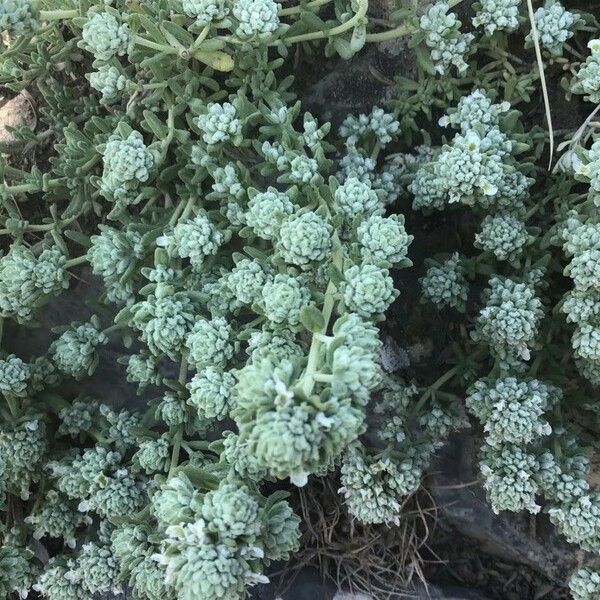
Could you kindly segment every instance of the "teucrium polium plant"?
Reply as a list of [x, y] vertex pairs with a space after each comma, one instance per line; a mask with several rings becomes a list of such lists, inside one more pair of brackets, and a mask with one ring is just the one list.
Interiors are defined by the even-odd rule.
[[[477, 437], [481, 483], [493, 511], [545, 513], [563, 536], [592, 556], [569, 580], [574, 599], [593, 600], [600, 586], [593, 554], [600, 553], [600, 498], [589, 479], [599, 422], [592, 389], [600, 384], [600, 149], [596, 115], [600, 94], [599, 27], [592, 16], [554, 0], [536, 7], [531, 25], [526, 1], [484, 0], [454, 10], [459, 0], [401, 9], [383, 21], [367, 0], [180, 0], [82, 2], [7, 0], [0, 5], [0, 96], [23, 94], [35, 109], [36, 125], [10, 127], [0, 139], [0, 331], [4, 331], [0, 362], [0, 596], [15, 597], [31, 592], [50, 600], [81, 600], [126, 589], [137, 600], [246, 598], [249, 587], [266, 582], [275, 562], [292, 560], [312, 528], [302, 502], [320, 480], [333, 487], [350, 531], [397, 531], [439, 451], [454, 431]], [[409, 36], [417, 71], [413, 80], [398, 76], [391, 99], [327, 121], [305, 110], [299, 98], [315, 57], [351, 59], [368, 44]], [[570, 102], [585, 107], [589, 118], [562, 136], [552, 157], [537, 98], [541, 74], [538, 53], [546, 66], [545, 79], [561, 79]], [[406, 347], [415, 331], [420, 342], [441, 330], [433, 360], [422, 342], [406, 365], [383, 344], [382, 330]], [[94, 381], [117, 369], [128, 388], [94, 399]], [[33, 325], [50, 330], [33, 352], [23, 343]], [[58, 320], [92, 281], [93, 299]], [[582, 430], [579, 412], [592, 424]], [[123, 401], [137, 388], [138, 401]]]

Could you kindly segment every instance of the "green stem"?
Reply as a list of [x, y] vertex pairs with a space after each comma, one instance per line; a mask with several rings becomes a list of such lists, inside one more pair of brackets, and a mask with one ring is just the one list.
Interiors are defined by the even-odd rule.
[[185, 384], [187, 379], [188, 369], [188, 362], [186, 358], [184, 357], [183, 356], [180, 365], [179, 375], [178, 377], [178, 381], [183, 387]]
[[[27, 232], [40, 232], [49, 231], [55, 227], [54, 223], [50, 224], [42, 225], [34, 225], [25, 227], [22, 231]], [[13, 231], [8, 229], [0, 229], [0, 235], [8, 235], [13, 233]]]
[[161, 144], [160, 163], [164, 161], [168, 152], [169, 147], [173, 139], [175, 130], [174, 113], [171, 107], [168, 112], [167, 122], [168, 132], [166, 137], [162, 140]]
[[[359, 7], [356, 13], [348, 21], [326, 31], [318, 31], [285, 38], [282, 41], [287, 44], [292, 44], [307, 41], [317, 40], [335, 36], [345, 32], [357, 25], [365, 16], [369, 5], [369, 0], [359, 0]], [[277, 45], [279, 41], [275, 42], [272, 42], [268, 45]]]
[[146, 39], [140, 36], [136, 35], [132, 36], [132, 40], [135, 44], [162, 52], [173, 54], [180, 54], [179, 50], [168, 45], [162, 44], [157, 43]]
[[25, 229], [25, 231], [32, 232], [42, 232], [49, 231], [59, 226], [67, 224], [73, 221], [74, 217], [69, 219], [61, 222], [35, 225], [28, 225]]
[[[367, 42], [381, 42], [386, 41], [411, 34], [415, 31], [415, 27], [408, 23], [403, 23], [403, 24], [395, 28], [382, 32], [367, 34], [366, 39]], [[452, 8], [461, 3], [463, 0], [448, 0], [448, 7]]]
[[168, 226], [173, 227], [178, 222], [182, 215], [190, 212], [195, 202], [195, 198], [190, 197], [186, 203], [180, 202], [175, 209], [168, 223]]
[[65, 268], [68, 269], [85, 263], [88, 259], [87, 254], [79, 257], [68, 260], [65, 264]]
[[78, 10], [74, 9], [68, 10], [41, 10], [39, 14], [40, 14], [40, 20], [45, 21], [59, 20], [76, 18], [80, 14]]
[[[327, 331], [332, 314], [336, 299], [337, 287], [330, 279], [325, 294], [325, 298], [322, 310], [324, 324], [321, 331], [313, 334], [306, 367], [301, 380], [301, 387], [302, 391], [307, 398], [311, 395], [314, 385], [316, 381], [315, 376], [318, 371], [318, 365], [321, 347], [325, 341], [324, 337]], [[333, 240], [333, 257], [332, 261], [335, 267], [342, 272], [343, 269], [343, 257], [341, 249], [341, 244], [337, 233], [334, 233]]]
[[37, 497], [31, 509], [31, 514], [36, 513], [44, 501], [45, 494], [44, 493], [46, 486], [47, 480], [45, 476], [42, 476], [38, 485], [37, 493]]
[[200, 33], [197, 38], [193, 43], [189, 50], [191, 54], [192, 53], [199, 48], [202, 43], [203, 43], [207, 36], [210, 31], [210, 27], [208, 24]]
[[241, 329], [244, 331], [251, 329], [263, 323], [265, 319], [264, 315], [260, 315], [251, 321], [247, 323], [244, 324]]
[[449, 370], [440, 377], [430, 386], [428, 388], [420, 398], [414, 408], [413, 412], [416, 414], [429, 398], [445, 383], [454, 377], [460, 369], [460, 365], [456, 365]]
[[333, 379], [333, 374], [316, 373], [314, 374], [313, 375], [313, 379], [318, 382], [325, 383], [330, 383]]
[[[65, 226], [76, 220], [77, 216], [74, 216], [64, 220], [51, 223], [43, 224], [38, 224], [28, 225], [22, 229], [25, 232], [46, 232], [58, 228]], [[8, 229], [0, 229], [0, 235], [8, 235], [13, 232]]]
[[[305, 371], [302, 377], [302, 383], [301, 388], [304, 394], [307, 398], [311, 395], [315, 382], [315, 376], [317, 371], [321, 347], [323, 342], [315, 335], [313, 335], [306, 366]], [[320, 333], [325, 333], [327, 329], [335, 301], [335, 294], [337, 290], [336, 286], [330, 280], [325, 295], [325, 300], [322, 311], [325, 325]]]
[[576, 57], [579, 61], [583, 62], [585, 61], [585, 57], [569, 44], [568, 43], [564, 43], [564, 47]]
[[530, 369], [530, 373], [531, 377], [535, 377], [541, 365], [542, 361], [542, 355], [538, 354], [535, 359]]
[[387, 31], [382, 32], [367, 34], [366, 37], [366, 42], [381, 42], [390, 40], [405, 36], [409, 34], [414, 32], [414, 27], [409, 24], [405, 23], [395, 28]]
[[5, 397], [7, 403], [11, 414], [13, 418], [17, 418], [18, 412], [17, 407], [14, 401], [14, 399], [10, 394], [6, 394]]
[[[174, 437], [173, 449], [170, 466], [168, 474], [168, 478], [171, 477], [178, 464], [183, 435], [183, 426], [179, 426]], [[188, 370], [188, 362], [186, 357], [182, 356], [178, 377], [178, 381], [180, 385], [184, 386], [187, 378]]]
[[331, 0], [314, 0], [310, 2], [303, 6], [301, 5], [286, 8], [279, 10], [278, 14], [281, 17], [297, 14], [305, 10], [318, 8], [322, 6], [331, 2]]
[[523, 222], [525, 223], [540, 209], [541, 205], [540, 203], [537, 203], [528, 210], [523, 217]]
[[181, 425], [177, 430], [174, 437], [173, 448], [171, 459], [170, 467], [168, 473], [168, 480], [172, 476], [178, 464], [183, 435], [183, 428]]
[[2, 189], [7, 193], [12, 195], [19, 194], [25, 194], [37, 192], [39, 191], [39, 187], [34, 184], [30, 183], [28, 184], [23, 184], [11, 186], [7, 185], [0, 186], [0, 189]]
[[333, 336], [328, 336], [320, 333], [316, 333], [312, 335], [320, 340], [323, 343], [327, 346], [328, 345], [335, 339]]

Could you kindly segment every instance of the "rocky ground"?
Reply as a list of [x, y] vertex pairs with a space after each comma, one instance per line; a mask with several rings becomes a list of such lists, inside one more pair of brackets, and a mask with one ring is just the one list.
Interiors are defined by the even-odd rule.
[[[576, 550], [556, 537], [544, 516], [495, 515], [486, 502], [476, 469], [477, 431], [469, 431], [454, 437], [448, 447], [442, 450], [425, 481], [425, 496], [433, 511], [427, 526], [435, 529], [421, 549], [422, 575], [429, 584], [419, 586], [411, 594], [403, 594], [397, 589], [389, 589], [389, 597], [428, 598], [463, 600], [503, 599], [510, 600], [556, 600], [569, 597], [564, 588], [567, 575], [581, 557]], [[300, 72], [302, 99], [306, 108], [322, 119], [339, 123], [348, 112], [361, 112], [392, 98], [395, 91], [393, 78], [400, 73], [410, 76], [411, 64], [407, 50], [398, 42], [367, 49], [352, 61], [316, 61], [312, 72]], [[384, 332], [403, 357], [399, 364], [411, 369], [411, 362], [425, 362], [430, 370], [438, 368], [443, 373], [445, 357], [435, 350], [444, 346], [444, 341], [460, 333], [447, 324], [447, 320], [419, 304], [418, 267], [421, 255], [434, 253], [437, 246], [456, 226], [439, 218], [433, 226], [415, 222], [421, 235], [411, 249], [416, 267], [401, 273], [398, 285], [403, 297], [392, 307]], [[8, 329], [6, 334], [11, 350], [25, 358], [44, 352], [51, 335], [50, 328], [91, 314], [90, 303], [97, 297], [98, 284], [88, 271], [82, 270], [76, 286], [43, 312], [43, 327], [32, 331]], [[88, 394], [112, 405], [134, 407], [143, 402], [125, 381], [124, 370], [116, 361], [123, 349], [115, 341], [102, 349], [99, 368], [93, 377], [77, 385], [77, 393]], [[316, 570], [307, 567], [295, 572], [293, 581], [289, 573], [272, 577], [273, 583], [255, 590], [256, 600], [272, 600], [279, 596], [286, 600], [352, 600], [342, 594]], [[10, 102], [0, 97], [0, 139], [7, 134], [2, 127], [25, 121], [33, 126], [35, 120], [29, 97], [23, 96]], [[386, 1], [380, 0], [381, 12], [385, 15]], [[366, 600], [368, 596], [357, 596], [353, 600]], [[394, 574], [390, 574], [389, 581], [393, 587]]]

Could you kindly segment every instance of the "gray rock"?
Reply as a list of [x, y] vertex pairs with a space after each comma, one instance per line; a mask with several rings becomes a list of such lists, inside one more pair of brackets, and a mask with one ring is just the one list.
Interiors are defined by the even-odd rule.
[[299, 86], [304, 107], [324, 121], [331, 121], [335, 128], [350, 113], [369, 112], [374, 105], [383, 106], [393, 98], [396, 88], [394, 77], [400, 74], [409, 75], [413, 61], [411, 54], [402, 45], [401, 49], [394, 49], [393, 53], [374, 46], [369, 46], [351, 61], [338, 60], [332, 66], [328, 60], [326, 66], [312, 66], [313, 71], [307, 74], [309, 79], [306, 86]]
[[298, 573], [294, 573], [290, 581], [290, 575], [285, 574], [279, 577], [271, 577], [271, 583], [257, 586], [252, 589], [251, 596], [252, 600], [273, 600], [277, 599], [286, 600], [331, 600], [335, 593], [335, 588], [330, 584], [324, 581], [316, 569], [310, 568], [303, 568]]
[[[303, 568], [294, 578], [291, 582], [285, 580], [285, 576], [273, 581], [269, 584], [258, 586], [253, 591], [251, 596], [253, 600], [376, 600], [380, 598], [366, 594], [343, 591], [336, 591], [334, 586], [324, 582], [318, 572], [312, 568]], [[403, 592], [405, 598], [415, 600], [490, 600], [490, 596], [477, 591], [455, 586], [419, 585], [413, 593]]]
[[[52, 341], [59, 335], [52, 332], [53, 328], [70, 324], [74, 321], [85, 321], [98, 311], [94, 307], [103, 291], [102, 282], [87, 268], [83, 268], [72, 278], [69, 290], [54, 299], [42, 308], [37, 316], [41, 326], [29, 329], [17, 326], [11, 321], [7, 321], [6, 349], [26, 360], [45, 354]], [[141, 408], [145, 402], [137, 394], [137, 387], [126, 382], [126, 367], [117, 362], [119, 357], [131, 353], [122, 344], [120, 335], [116, 333], [109, 337], [109, 343], [99, 349], [99, 364], [94, 374], [80, 381], [65, 380], [60, 387], [61, 393], [74, 396], [83, 395], [91, 396], [114, 407]], [[107, 319], [104, 324], [108, 327], [111, 323]]]
[[581, 559], [581, 552], [561, 539], [544, 515], [515, 514], [509, 513], [494, 514], [485, 498], [485, 493], [480, 483], [470, 484], [478, 480], [477, 458], [478, 442], [473, 431], [455, 435], [447, 447], [441, 450], [434, 465], [428, 487], [440, 511], [439, 516], [443, 523], [450, 526], [463, 535], [478, 543], [482, 552], [527, 566], [560, 585], [564, 585], [570, 573]]
[[482, 593], [478, 591], [456, 586], [446, 586], [440, 587], [433, 585], [429, 585], [427, 588], [421, 587], [419, 591], [419, 600], [490, 600], [491, 596]]

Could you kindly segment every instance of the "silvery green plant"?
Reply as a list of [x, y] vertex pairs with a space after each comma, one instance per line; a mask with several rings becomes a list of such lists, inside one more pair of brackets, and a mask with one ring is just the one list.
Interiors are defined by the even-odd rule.
[[600, 572], [587, 568], [583, 568], [575, 572], [569, 581], [569, 587], [574, 600], [590, 600], [600, 593]]
[[339, 491], [343, 496], [349, 512], [361, 523], [382, 524], [399, 524], [402, 512], [402, 506], [418, 488], [424, 473], [436, 451], [443, 445], [451, 433], [469, 425], [454, 404], [432, 401], [422, 411], [415, 411], [418, 391], [415, 385], [393, 378], [386, 378], [374, 408], [374, 416], [377, 427], [371, 426], [369, 434], [377, 439], [377, 443], [354, 442], [343, 456], [340, 470], [342, 486]]
[[581, 65], [573, 80], [572, 91], [578, 94], [584, 94], [585, 99], [597, 104], [600, 103], [600, 40], [593, 39], [588, 42], [589, 54]]
[[522, 212], [524, 200], [533, 181], [519, 167], [515, 157], [529, 148], [522, 135], [502, 131], [507, 127], [511, 128], [519, 115], [505, 103], [495, 104], [487, 94], [476, 88], [470, 95], [462, 98], [457, 106], [439, 121], [444, 126], [449, 125], [460, 130], [449, 143], [437, 150], [432, 159], [420, 166], [409, 185], [409, 189], [413, 196], [413, 209], [442, 209], [449, 204], [459, 203], [481, 210], [498, 210], [515, 213]]
[[442, 262], [429, 261], [427, 270], [424, 277], [420, 281], [423, 295], [423, 299], [431, 302], [440, 308], [450, 307], [462, 312], [465, 312], [469, 286], [459, 255], [457, 253]]
[[477, 27], [483, 27], [486, 35], [493, 35], [497, 30], [515, 31], [519, 26], [519, 11], [521, 4], [521, 0], [481, 0], [478, 4], [476, 14], [472, 21], [473, 25]]
[[[533, 180], [523, 173], [518, 176], [524, 183], [505, 187], [509, 192], [505, 201], [499, 193], [503, 186], [484, 187], [491, 180], [484, 157], [472, 153], [467, 168], [445, 170], [440, 161], [451, 161], [462, 152], [480, 147], [473, 132], [508, 140], [507, 146], [522, 143], [517, 113], [481, 89], [476, 89], [448, 110], [438, 123], [462, 130], [450, 145], [434, 151], [433, 158], [413, 174], [408, 186], [414, 197], [413, 208], [449, 209], [447, 197], [454, 172], [461, 180], [456, 192], [474, 197], [459, 200], [481, 217], [479, 232], [474, 234], [473, 247], [482, 253], [463, 260], [461, 277], [470, 284], [488, 281], [476, 313], [466, 312], [472, 325], [471, 336], [476, 345], [458, 354], [456, 365], [434, 383], [433, 389], [457, 376], [468, 379], [478, 372], [484, 375], [470, 387], [465, 406], [482, 425], [484, 434], [479, 465], [487, 498], [495, 512], [505, 511], [538, 513], [543, 510], [567, 540], [591, 552], [597, 552], [596, 526], [598, 509], [597, 493], [589, 485], [589, 461], [574, 429], [561, 418], [561, 407], [566, 401], [559, 387], [536, 376], [542, 362], [540, 340], [549, 328], [562, 328], [557, 310], [549, 319], [545, 303], [550, 260], [548, 244], [560, 245], [571, 260], [564, 271], [575, 283], [559, 306], [576, 327], [572, 351], [564, 350], [583, 376], [595, 385], [597, 304], [593, 254], [597, 241], [594, 182], [594, 145], [588, 150], [576, 145], [571, 172], [579, 181], [589, 184], [589, 193], [578, 196], [578, 209], [567, 214], [561, 208], [541, 221], [551, 231], [540, 241], [538, 228], [528, 228], [528, 220], [539, 210], [528, 197]], [[456, 280], [456, 267], [427, 263], [428, 269], [422, 281], [424, 297], [441, 307], [448, 303], [451, 287], [442, 283]], [[485, 180], [476, 193], [473, 183], [483, 174]], [[507, 160], [496, 156], [493, 169]], [[553, 265], [555, 275], [563, 274]], [[473, 138], [470, 146], [462, 141]], [[548, 371], [551, 381], [557, 375]]]
[[[6, 222], [18, 239], [3, 265], [22, 279], [5, 277], [6, 316], [30, 322], [41, 305], [68, 286], [69, 271], [86, 262], [105, 285], [102, 315], [57, 329], [45, 363], [26, 363], [11, 354], [2, 363], [2, 388], [17, 425], [7, 426], [2, 436], [7, 445], [23, 447], [3, 468], [3, 490], [27, 498], [42, 469], [51, 489], [25, 522], [37, 539], [63, 538], [64, 551], [27, 583], [51, 597], [108, 593], [127, 583], [138, 598], [243, 597], [247, 586], [265, 581], [264, 567], [297, 549], [298, 520], [280, 492], [265, 500], [256, 488], [262, 479], [289, 479], [302, 486], [309, 476], [333, 469], [350, 443], [362, 433], [369, 396], [381, 382], [377, 322], [397, 295], [389, 269], [407, 265], [410, 241], [401, 216], [385, 216], [383, 189], [355, 178], [335, 180], [328, 124], [319, 123], [273, 80], [265, 86], [215, 93], [215, 82], [207, 75], [208, 94], [198, 90], [184, 61], [178, 73], [161, 72], [148, 80], [145, 64], [173, 54], [186, 61], [181, 42], [193, 35], [174, 22], [164, 38], [146, 16], [115, 7], [93, 7], [83, 15], [61, 15], [65, 25], [81, 36], [77, 44], [91, 64], [91, 97], [97, 101], [96, 118], [81, 127], [71, 125], [61, 144], [55, 183], [38, 182], [33, 175], [18, 185], [19, 170], [6, 169], [13, 181], [2, 189], [9, 196], [68, 188], [74, 201], [40, 225]], [[137, 338], [143, 349], [124, 359], [129, 380], [142, 386], [163, 388], [144, 416], [114, 409], [91, 400], [57, 401], [51, 410], [60, 435], [72, 442], [72, 449], [53, 449], [41, 419], [23, 420], [36, 406], [40, 375], [47, 371], [50, 387], [63, 378], [81, 379], [95, 372], [102, 346], [118, 331]], [[256, 48], [256, 61], [238, 68], [218, 43], [208, 53], [198, 39], [191, 58], [240, 77], [259, 65], [274, 37], [285, 31], [276, 2], [246, 3], [237, 1], [230, 10], [185, 4], [190, 29], [204, 38], [225, 24], [247, 49]], [[373, 134], [384, 146], [399, 129], [393, 117], [378, 109], [370, 120]], [[68, 228], [80, 214], [105, 215], [106, 221], [88, 237]], [[345, 17], [339, 33], [361, 24], [365, 3], [355, 2], [355, 19]], [[38, 254], [26, 242], [39, 232], [54, 243]], [[179, 366], [174, 380], [160, 374], [168, 361]], [[192, 86], [183, 94], [163, 84], [170, 75], [174, 86]], [[88, 541], [72, 553], [72, 540], [81, 536]], [[83, 247], [83, 253], [72, 259], [72, 241]], [[91, 521], [102, 523], [97, 537], [90, 534]], [[203, 437], [210, 431], [217, 440], [209, 448]], [[217, 423], [225, 418], [230, 431], [223, 434]], [[134, 85], [135, 73], [143, 73], [141, 86]], [[113, 324], [104, 318], [113, 307]], [[407, 492], [417, 488], [419, 472]], [[241, 153], [252, 172], [235, 155]], [[361, 41], [352, 39], [353, 53]]]
[[567, 293], [561, 308], [566, 315], [567, 320], [575, 325], [572, 340], [573, 349], [580, 372], [595, 386], [600, 385], [600, 355], [597, 351], [599, 338], [598, 329], [598, 316], [600, 308], [596, 271], [597, 265], [595, 258], [600, 248], [600, 226], [594, 217], [587, 218], [582, 215], [570, 214], [564, 223], [561, 234], [565, 254], [571, 259], [564, 272], [573, 280], [573, 289]]
[[[578, 14], [566, 10], [562, 4], [557, 0], [546, 0], [545, 4], [537, 9], [534, 14], [534, 18], [541, 46], [547, 50], [551, 55], [560, 56], [563, 52], [563, 47], [566, 41], [572, 37], [578, 26], [582, 24], [582, 19]], [[531, 47], [533, 43], [531, 34], [529, 34], [525, 40], [527, 46]]]
[[421, 18], [419, 24], [424, 36], [426, 45], [430, 50], [430, 55], [436, 71], [443, 76], [452, 66], [461, 75], [468, 69], [468, 64], [465, 60], [472, 51], [473, 34], [460, 32], [461, 24], [455, 13], [449, 12], [449, 4], [443, 0], [433, 4]]

